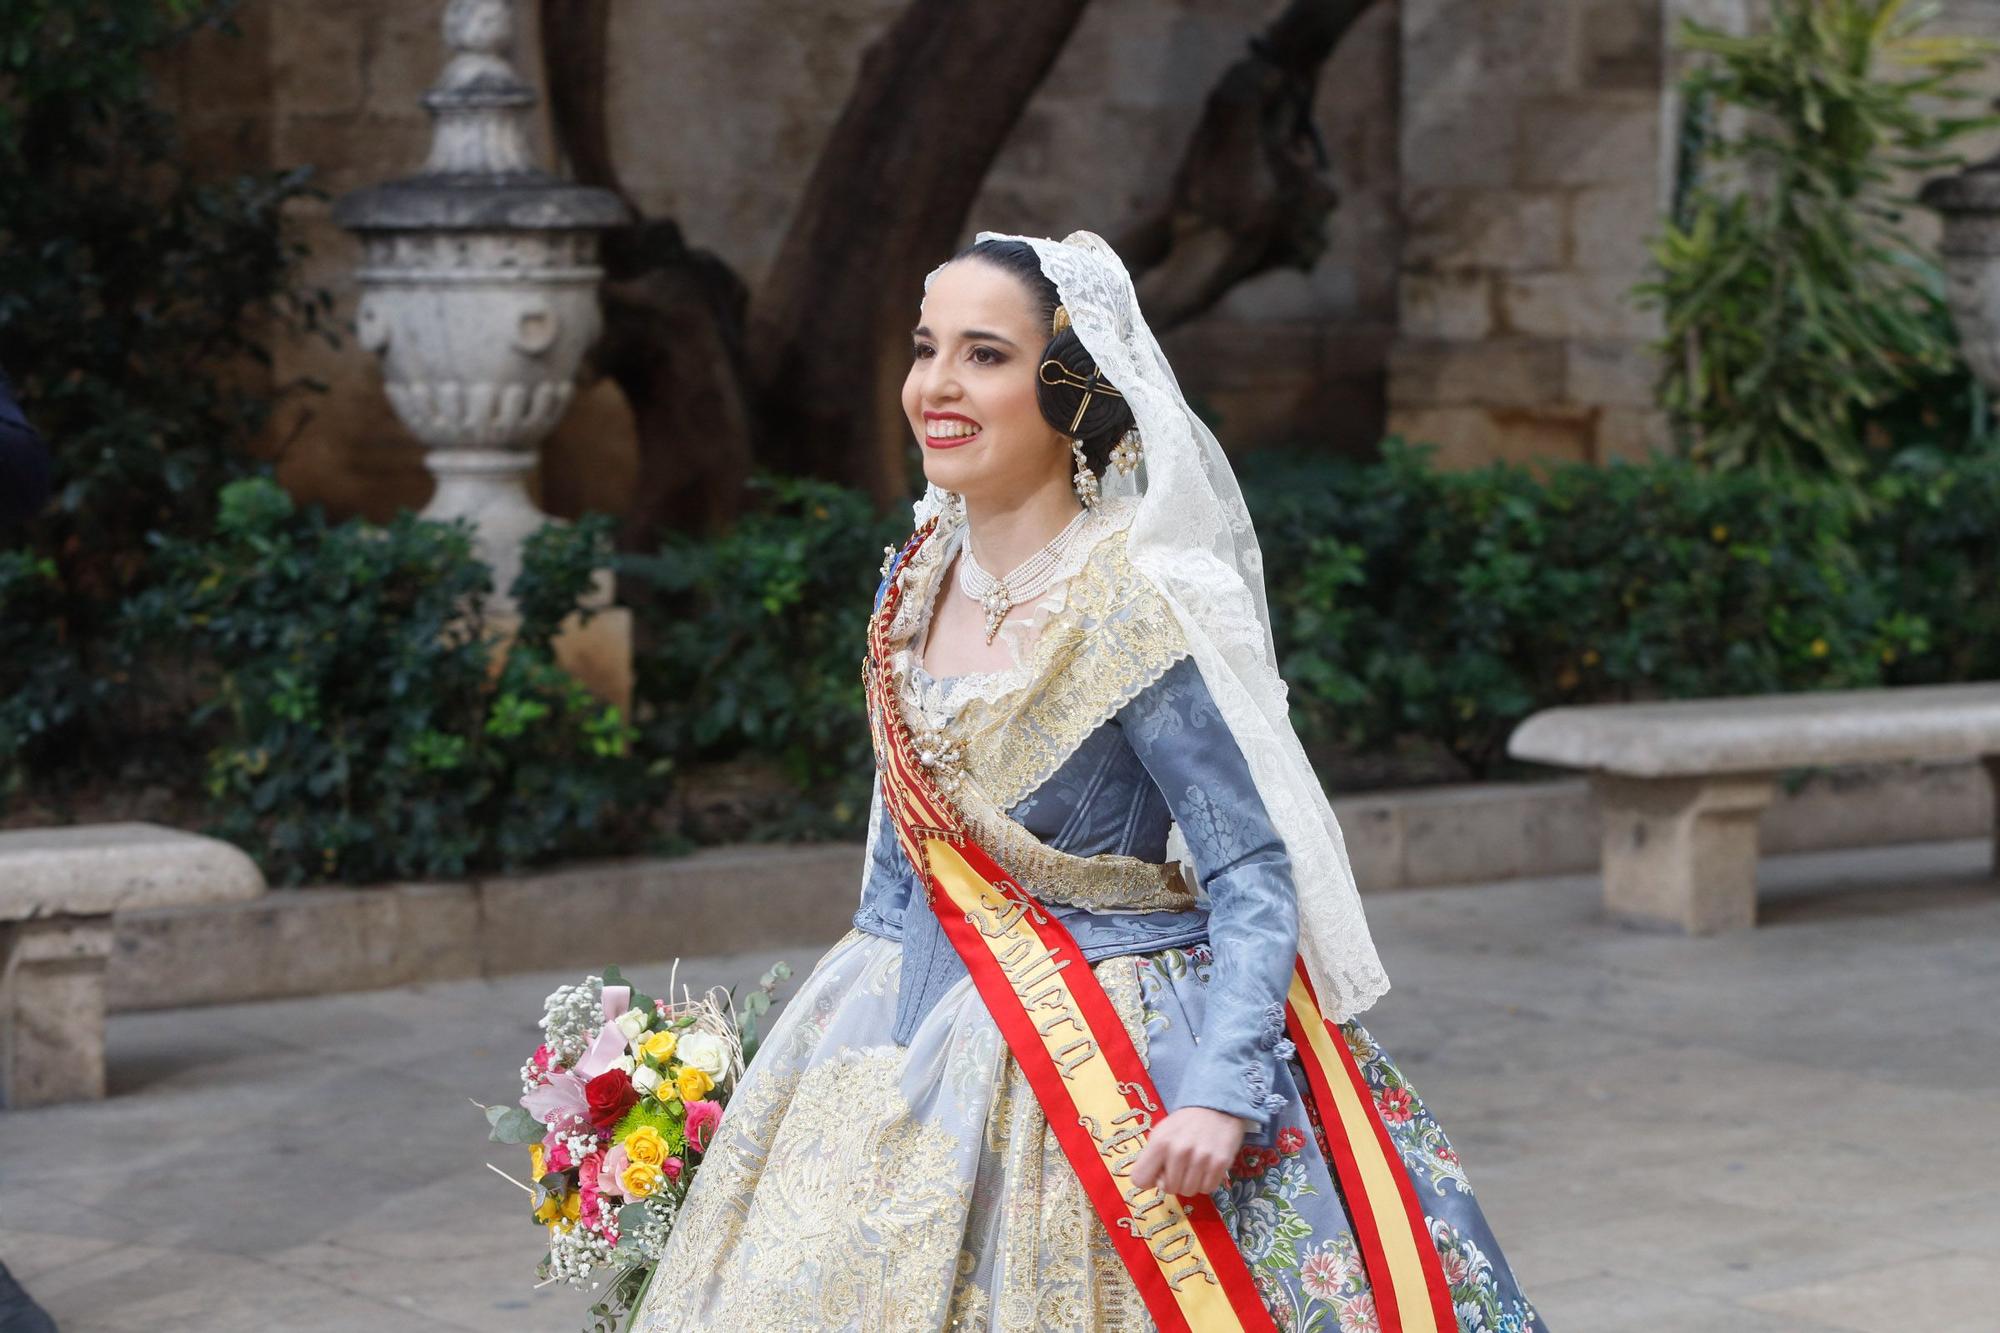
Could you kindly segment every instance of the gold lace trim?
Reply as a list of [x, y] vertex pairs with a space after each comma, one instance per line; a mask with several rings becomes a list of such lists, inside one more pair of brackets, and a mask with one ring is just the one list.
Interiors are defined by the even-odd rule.
[[1037, 643], [1035, 682], [1017, 702], [972, 700], [961, 718], [968, 764], [1001, 809], [1010, 808], [1046, 781], [1087, 737], [1188, 652], [1182, 630], [1167, 605], [1126, 559], [1124, 533], [1106, 540], [1103, 558], [1090, 561], [1072, 582], [1070, 607], [1050, 620]]
[[[960, 745], [958, 768], [976, 780], [1000, 812], [1011, 808], [1050, 777], [1085, 739], [1189, 650], [1171, 608], [1127, 558], [1129, 510], [1119, 510], [1119, 520], [1080, 554], [1056, 605], [1041, 622], [1017, 686], [967, 698], [945, 729]], [[891, 632], [898, 695], [915, 730], [931, 726], [910, 683], [909, 638], [927, 616], [950, 543], [935, 531], [907, 565], [905, 589]]]
[[1074, 567], [1028, 628], [1039, 631], [1024, 659], [1013, 671], [994, 673], [996, 688], [970, 695], [949, 718], [931, 714], [912, 681], [914, 634], [928, 621], [941, 572], [949, 565], [953, 531], [934, 531], [902, 570], [903, 590], [891, 628], [889, 653], [897, 696], [924, 763], [974, 835], [1001, 866], [1043, 900], [1101, 911], [1190, 911], [1198, 902], [1177, 863], [1157, 864], [1115, 853], [1081, 857], [1050, 847], [1005, 812], [1052, 775], [1088, 736], [1188, 650], [1169, 608], [1125, 556], [1130, 507], [1107, 507], [1092, 517], [1100, 529], [1072, 558]]
[[1082, 857], [1050, 847], [1017, 821], [998, 809], [974, 782], [963, 782], [953, 791], [953, 803], [978, 842], [1007, 872], [1044, 902], [1068, 904], [1106, 912], [1187, 911], [1197, 906], [1197, 897], [1182, 875], [1178, 863], [1157, 864], [1112, 852]]

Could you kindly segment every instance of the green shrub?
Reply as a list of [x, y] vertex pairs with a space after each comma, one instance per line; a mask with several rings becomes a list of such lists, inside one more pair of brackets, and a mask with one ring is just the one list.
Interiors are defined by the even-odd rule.
[[1954, 459], [1912, 450], [1860, 494], [1828, 477], [1765, 482], [1748, 473], [1708, 474], [1685, 460], [1610, 466], [1556, 464], [1541, 478], [1514, 464], [1442, 473], [1423, 461], [1430, 451], [1389, 440], [1381, 464], [1354, 464], [1261, 453], [1245, 461], [1244, 482], [1266, 556], [1278, 651], [1303, 735], [1367, 751], [1416, 735], [1443, 745], [1478, 777], [1507, 771], [1505, 737], [1525, 715], [1551, 704], [1766, 693], [1987, 677], [2000, 665], [2000, 610], [1976, 594], [2000, 550], [2000, 458], [1990, 452]]
[[637, 663], [648, 750], [686, 762], [754, 755], [778, 765], [800, 792], [794, 819], [771, 830], [774, 835], [851, 832], [864, 826], [873, 768], [860, 676], [868, 615], [887, 544], [899, 544], [911, 534], [907, 508], [879, 516], [866, 496], [827, 482], [763, 477], [756, 483], [766, 501], [718, 540], [670, 537], [657, 555], [628, 559], [623, 570], [646, 591], [649, 631]]
[[40, 699], [0, 725], [0, 776], [44, 791], [146, 767], [169, 775], [180, 761], [172, 735], [154, 733], [132, 664], [120, 660], [112, 626], [120, 603], [147, 585], [150, 533], [192, 536], [209, 531], [221, 485], [251, 469], [243, 450], [263, 424], [274, 400], [264, 339], [286, 328], [325, 331], [326, 293], [294, 286], [303, 251], [282, 225], [285, 206], [309, 195], [304, 169], [212, 179], [196, 174], [169, 115], [157, 104], [149, 68], [203, 29], [226, 28], [233, 3], [195, 0], [0, 0], [0, 324], [0, 360], [54, 456], [56, 495], [48, 513], [18, 533], [0, 532], [0, 548], [15, 548], [35, 577], [0, 584], [0, 622], [33, 621], [32, 658], [0, 661], [0, 696], [30, 687]]
[[502, 665], [480, 608], [491, 574], [473, 555], [470, 525], [428, 522], [405, 513], [384, 528], [356, 520], [331, 526], [317, 509], [301, 513], [274, 483], [254, 478], [224, 488], [214, 538], [163, 543], [160, 582], [129, 605], [123, 629], [135, 647], [186, 654], [197, 666], [209, 700], [190, 721], [210, 742], [206, 776], [219, 834], [251, 850], [273, 882], [451, 877], [567, 856], [608, 854], [642, 842], [650, 784], [627, 721], [553, 663], [548, 642], [608, 552], [608, 519], [544, 530], [528, 543], [517, 595], [524, 619]]

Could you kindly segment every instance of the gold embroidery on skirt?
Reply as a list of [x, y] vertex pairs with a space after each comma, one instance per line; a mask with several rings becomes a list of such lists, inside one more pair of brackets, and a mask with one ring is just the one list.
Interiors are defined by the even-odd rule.
[[[948, 1326], [988, 1333], [1039, 1333], [1043, 1330], [1073, 1330], [1077, 1333], [1135, 1333], [1151, 1327], [1137, 1288], [1048, 1123], [1024, 1072], [1010, 1054], [1004, 1060], [984, 1138], [981, 1177], [997, 1177], [998, 1197], [988, 1201], [975, 1194], [974, 1207], [989, 1210], [973, 1219], [975, 1245], [990, 1244], [997, 1270], [981, 1272], [977, 1263], [959, 1266], [951, 1310], [965, 1322]], [[1093, 965], [1093, 969], [1144, 1061], [1147, 1047], [1136, 960], [1122, 955]]]

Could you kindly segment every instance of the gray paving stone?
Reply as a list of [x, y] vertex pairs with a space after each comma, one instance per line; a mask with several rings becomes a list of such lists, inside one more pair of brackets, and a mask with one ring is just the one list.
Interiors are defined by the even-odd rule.
[[[1594, 877], [1574, 876], [1371, 897], [1368, 914], [1395, 987], [1364, 1019], [1454, 1139], [1508, 1258], [1557, 1333], [1865, 1333], [1888, 1327], [1991, 1328], [1990, 1293], [2000, 1286], [2000, 1026], [2000, 896], [1983, 874], [1990, 843], [1980, 840], [1766, 859], [1759, 871], [1765, 923], [1747, 935], [1694, 939], [1621, 930], [1605, 922]], [[532, 1287], [538, 1234], [488, 1161], [516, 1171], [518, 1151], [487, 1144], [471, 1098], [501, 1100], [535, 1038], [541, 997], [578, 973], [563, 971], [307, 999], [115, 1015], [108, 1022], [108, 1100], [0, 1114], [0, 1255], [70, 1333], [100, 1330], [558, 1330], [581, 1326], [583, 1293]], [[682, 961], [683, 981], [746, 986], [781, 956], [803, 977], [820, 950], [790, 949]], [[1882, 1323], [1913, 1311], [1883, 1293], [1921, 1289], [1921, 1325]], [[661, 987], [668, 968], [625, 957], [628, 974]]]

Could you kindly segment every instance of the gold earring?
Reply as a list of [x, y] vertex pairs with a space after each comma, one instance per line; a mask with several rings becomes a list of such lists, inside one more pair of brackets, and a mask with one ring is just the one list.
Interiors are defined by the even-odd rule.
[[1141, 459], [1142, 439], [1136, 425], [1127, 430], [1110, 452], [1109, 461], [1118, 468], [1121, 475], [1129, 475], [1138, 465]]
[[1087, 465], [1082, 449], [1080, 439], [1072, 439], [1071, 448], [1076, 464], [1076, 471], [1073, 478], [1073, 485], [1082, 503], [1088, 508], [1095, 508], [1099, 497], [1099, 485], [1098, 478]]

